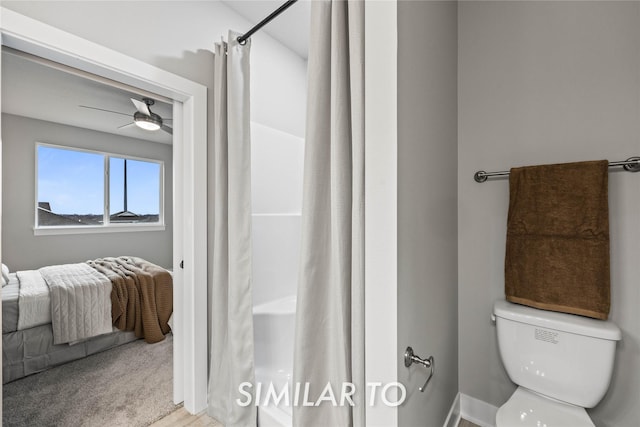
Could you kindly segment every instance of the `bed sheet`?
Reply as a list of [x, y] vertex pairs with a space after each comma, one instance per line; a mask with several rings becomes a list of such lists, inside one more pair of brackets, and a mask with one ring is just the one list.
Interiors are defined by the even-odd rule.
[[19, 290], [19, 282], [16, 273], [10, 273], [9, 276], [10, 279], [8, 284], [2, 288], [2, 333], [12, 332], [17, 330], [19, 310], [18, 306]]

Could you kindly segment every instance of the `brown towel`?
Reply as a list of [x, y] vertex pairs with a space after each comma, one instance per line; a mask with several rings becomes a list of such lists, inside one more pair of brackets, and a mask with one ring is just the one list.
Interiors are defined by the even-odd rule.
[[601, 319], [607, 319], [610, 307], [610, 273], [608, 199], [608, 160], [514, 168], [510, 172], [510, 189], [505, 266], [505, 292], [507, 300], [542, 309], [576, 314]]

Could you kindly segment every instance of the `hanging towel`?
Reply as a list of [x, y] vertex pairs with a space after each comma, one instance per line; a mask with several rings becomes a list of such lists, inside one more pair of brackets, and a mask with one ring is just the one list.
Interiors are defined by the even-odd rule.
[[509, 179], [510, 189], [505, 266], [505, 294], [508, 301], [547, 310], [570, 313], [601, 319], [607, 319], [610, 307], [610, 273], [608, 199], [608, 160], [515, 168], [511, 169]]

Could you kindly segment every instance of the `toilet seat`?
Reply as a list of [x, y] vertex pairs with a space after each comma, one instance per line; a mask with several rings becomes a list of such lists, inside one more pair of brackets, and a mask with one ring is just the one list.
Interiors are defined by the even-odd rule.
[[579, 407], [541, 396], [522, 387], [518, 388], [505, 404], [498, 409], [496, 416], [496, 427], [596, 427], [590, 418], [584, 408]]

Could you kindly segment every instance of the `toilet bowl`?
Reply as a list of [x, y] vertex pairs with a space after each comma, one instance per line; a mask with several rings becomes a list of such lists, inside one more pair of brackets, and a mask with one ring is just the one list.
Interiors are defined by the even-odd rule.
[[595, 427], [589, 416], [584, 408], [572, 405], [545, 397], [519, 386], [506, 403], [500, 407], [496, 415], [496, 427]]
[[621, 339], [621, 331], [613, 322], [593, 319], [580, 316], [537, 309], [501, 300], [495, 302], [493, 312], [496, 323], [499, 350], [504, 367], [511, 380], [519, 386], [510, 398], [498, 410], [496, 417], [496, 427], [532, 426], [539, 427], [590, 427], [594, 426], [585, 409], [596, 406], [608, 390], [614, 365], [616, 342]]

